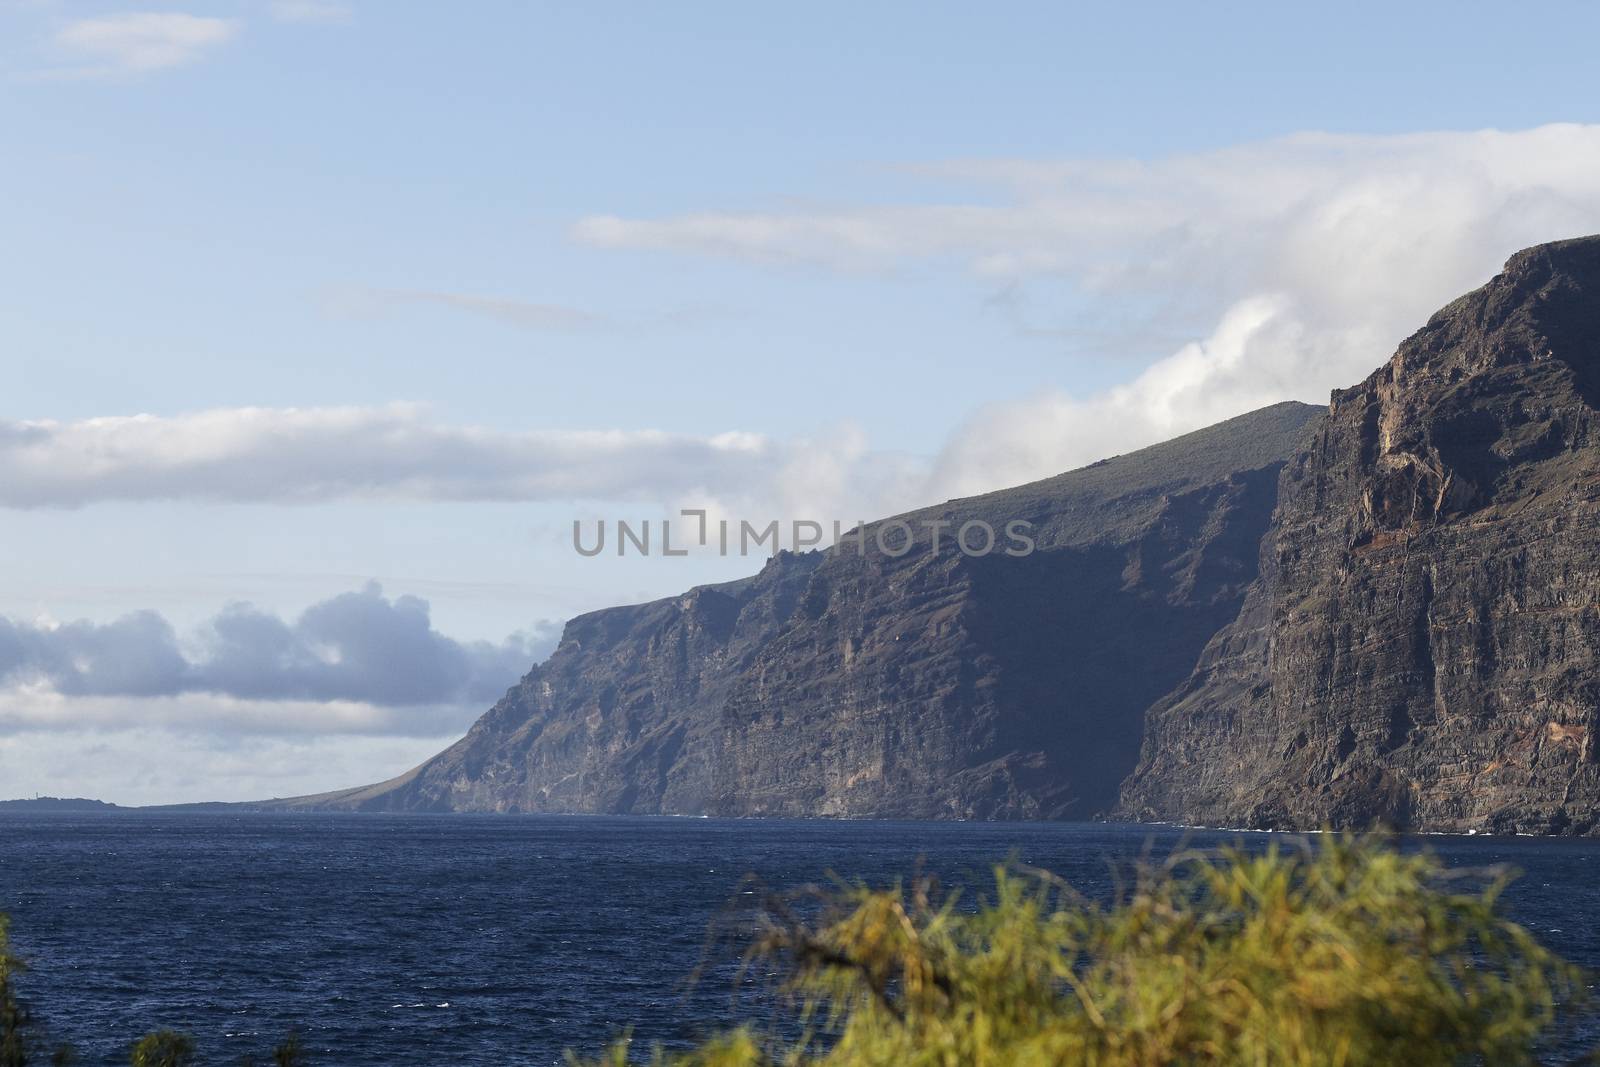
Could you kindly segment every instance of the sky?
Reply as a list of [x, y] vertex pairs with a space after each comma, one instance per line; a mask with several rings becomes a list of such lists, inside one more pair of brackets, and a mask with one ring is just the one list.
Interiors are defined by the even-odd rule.
[[1437, 307], [1488, 278], [1515, 249], [1600, 230], [1600, 82], [1591, 59], [1600, 9], [1588, 4], [1352, 4], [1314, 10], [1287, 4], [582, 4], [252, 0], [178, 5], [0, 0], [0, 765], [0, 796], [83, 795], [131, 804], [304, 794], [388, 778], [444, 747], [552, 646], [569, 616], [754, 572], [760, 557], [582, 557], [572, 549], [572, 522], [658, 521], [688, 507], [733, 520], [858, 520], [1046, 476], [1287, 398], [1316, 402], [1364, 377]]

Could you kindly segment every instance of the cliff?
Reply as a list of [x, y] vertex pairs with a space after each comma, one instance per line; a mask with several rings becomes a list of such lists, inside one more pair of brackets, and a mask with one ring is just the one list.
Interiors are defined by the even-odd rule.
[[[1144, 709], [1184, 679], [1209, 639], [1236, 616], [1253, 579], [1284, 463], [1298, 451], [1320, 408], [1279, 404], [1176, 440], [1027, 486], [958, 501], [900, 517], [917, 535], [911, 550], [895, 558], [873, 548], [878, 526], [867, 529], [868, 547], [779, 555], [751, 578], [647, 604], [599, 611], [570, 621], [558, 649], [481, 718], [460, 742], [410, 773], [378, 786], [286, 802], [278, 806], [346, 809], [868, 816], [930, 818], [1084, 817], [1108, 808], [1138, 757]], [[1017, 518], [1034, 523], [1032, 554], [968, 556], [950, 545], [953, 530], [978, 518], [1000, 531]], [[941, 551], [932, 552], [928, 520], [947, 520]]]
[[1256, 827], [1361, 826], [1376, 820], [1429, 830], [1552, 833], [1594, 832], [1600, 791], [1595, 739], [1600, 699], [1600, 237], [1531, 248], [1514, 256], [1492, 282], [1441, 310], [1365, 383], [1333, 395], [1329, 416], [1281, 475], [1278, 512], [1262, 543], [1260, 570], [1239, 617], [1211, 641], [1189, 679], [1149, 711], [1140, 764], [1124, 789], [1121, 810], [1128, 817]]
[[[1289, 403], [1041, 482], [900, 516], [918, 535], [900, 557], [848, 547], [773, 558], [758, 576], [653, 603], [593, 613], [571, 621], [560, 646], [448, 751], [387, 784], [276, 804], [347, 809], [590, 812], [937, 818], [1079, 818], [1109, 812], [1133, 819], [1275, 828], [1386, 824], [1423, 830], [1558, 833], [1600, 832], [1600, 236], [1518, 252], [1490, 283], [1441, 310], [1378, 371], [1321, 410]], [[1036, 551], [1020, 556], [930, 550], [930, 519], [954, 529], [969, 520], [1031, 522]]]

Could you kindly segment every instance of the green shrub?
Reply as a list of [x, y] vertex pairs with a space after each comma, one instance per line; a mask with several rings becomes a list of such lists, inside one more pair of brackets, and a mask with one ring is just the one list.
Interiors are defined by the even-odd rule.
[[[310, 1059], [297, 1033], [292, 1032], [271, 1052], [271, 1061], [274, 1067], [309, 1067]], [[242, 1067], [257, 1067], [257, 1062], [253, 1056], [246, 1056], [242, 1063]]]
[[15, 977], [25, 969], [23, 962], [9, 951], [9, 917], [0, 912], [0, 1067], [25, 1067], [28, 1062], [28, 1034], [30, 1023], [26, 1009], [18, 1000], [15, 989]]
[[168, 1029], [161, 1029], [146, 1035], [133, 1045], [130, 1056], [131, 1067], [190, 1067], [194, 1061], [195, 1044], [188, 1035]]
[[[1498, 913], [1497, 902], [1509, 877], [1502, 872], [1452, 873], [1429, 855], [1405, 855], [1375, 840], [1332, 838], [1318, 847], [1182, 854], [1161, 867], [1142, 870], [1119, 904], [1097, 907], [1045, 872], [997, 870], [994, 898], [973, 910], [925, 883], [883, 892], [857, 888], [836, 895], [817, 923], [803, 921], [781, 902], [770, 910], [749, 961], [778, 965], [805, 1038], [787, 1043], [748, 1027], [665, 1062], [710, 1067], [780, 1063], [860, 1067], [1077, 1065], [1111, 1067], [1205, 1064], [1253, 1067], [1395, 1064], [1417, 1067], [1473, 1062], [1499, 1065], [1532, 1063], [1534, 1042], [1583, 991], [1580, 974]], [[619, 1044], [605, 1061], [620, 1064], [628, 1053]]]

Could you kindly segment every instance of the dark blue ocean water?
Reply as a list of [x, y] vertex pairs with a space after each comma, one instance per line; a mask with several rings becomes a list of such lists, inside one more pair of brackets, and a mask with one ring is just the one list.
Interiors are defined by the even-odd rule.
[[[462, 816], [119, 815], [0, 815], [0, 909], [12, 914], [14, 948], [33, 961], [23, 991], [56, 1036], [76, 1043], [86, 1064], [125, 1063], [127, 1042], [157, 1025], [187, 1030], [199, 1039], [204, 1063], [236, 1063], [244, 1053], [262, 1054], [290, 1027], [298, 1028], [322, 1064], [554, 1064], [567, 1047], [593, 1051], [631, 1025], [638, 1041], [679, 1043], [763, 1009], [765, 980], [752, 974], [739, 986], [728, 954], [691, 989], [683, 981], [704, 958], [706, 931], [727, 904], [754, 901], [740, 880], [752, 872], [774, 889], [823, 881], [830, 871], [883, 883], [921, 866], [950, 883], [986, 886], [991, 865], [1010, 856], [1056, 871], [1090, 894], [1108, 890], [1111, 869], [1150, 848], [1163, 855], [1184, 836], [1175, 830], [1083, 824], [957, 824]], [[1511, 912], [1570, 958], [1600, 970], [1600, 842], [1433, 837], [1423, 842], [1457, 866], [1510, 863], [1526, 872], [1508, 897]], [[1188, 834], [1191, 844], [1210, 845], [1239, 835]]]

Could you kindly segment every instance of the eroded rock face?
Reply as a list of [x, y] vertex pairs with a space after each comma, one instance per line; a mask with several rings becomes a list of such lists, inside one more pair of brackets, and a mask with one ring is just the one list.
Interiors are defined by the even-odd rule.
[[1600, 294], [1600, 237], [1524, 250], [1488, 285], [1441, 310], [1365, 383], [1334, 395], [1328, 419], [1282, 474], [1277, 515], [1262, 544], [1261, 571], [1237, 620], [1212, 639], [1190, 679], [1149, 712], [1139, 767], [1123, 791], [1122, 813], [1134, 818], [1259, 827], [1361, 826], [1376, 821], [1438, 831], [1594, 832], [1600, 799], [1595, 733], [1600, 726]]
[[[1032, 556], [971, 558], [949, 552], [904, 563], [839, 555], [811, 579], [814, 609], [800, 612], [777, 638], [765, 645], [731, 691], [721, 716], [717, 812], [748, 815], [891, 815], [914, 818], [1083, 818], [1107, 808], [1136, 759], [1144, 709], [1185, 672], [1210, 635], [1235, 615], [1252, 572], [1251, 551], [1272, 509], [1277, 462], [1206, 483], [1141, 489], [1118, 500], [1140, 514], [1084, 541], [1050, 525], [1052, 510], [1071, 494], [1044, 488], [1017, 502], [1043, 532]], [[972, 515], [1003, 513], [1006, 507], [988, 498], [939, 512], [957, 527]]]
[[[1110, 806], [1138, 756], [1143, 709], [1186, 676], [1208, 639], [1236, 615], [1256, 571], [1259, 546], [1276, 498], [1279, 472], [1322, 410], [1284, 403], [1171, 442], [1038, 483], [903, 516], [920, 535], [912, 550], [896, 559], [868, 548], [779, 556], [752, 578], [645, 605], [600, 611], [569, 622], [560, 646], [450, 749], [395, 782], [306, 801], [314, 806], [382, 809], [977, 818], [1087, 816]], [[1034, 553], [970, 557], [949, 546], [949, 530], [980, 517], [1000, 531], [1014, 518], [1033, 522]], [[927, 519], [947, 519], [943, 551], [932, 553]]]

